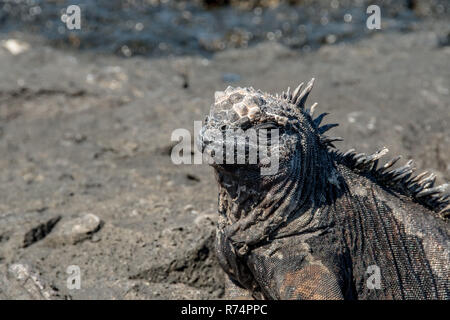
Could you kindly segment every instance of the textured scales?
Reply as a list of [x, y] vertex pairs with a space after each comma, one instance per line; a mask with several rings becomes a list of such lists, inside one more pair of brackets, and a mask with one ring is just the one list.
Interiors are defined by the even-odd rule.
[[[426, 173], [416, 174], [411, 160], [401, 167], [393, 168], [400, 156], [382, 165], [378, 165], [379, 160], [389, 151], [385, 148], [371, 155], [356, 152], [352, 149], [344, 153], [336, 150], [333, 143], [343, 138], [326, 136], [327, 131], [338, 124], [322, 124], [326, 112], [313, 119], [316, 103], [306, 110], [305, 104], [314, 82], [313, 78], [305, 87], [301, 83], [292, 93], [289, 89], [280, 95], [271, 95], [252, 88], [228, 88], [223, 92], [216, 92], [215, 101], [200, 133], [200, 145], [203, 149], [209, 144], [218, 142], [208, 135], [208, 129], [241, 129], [276, 128], [280, 130], [279, 169], [275, 175], [265, 176], [258, 174], [258, 165], [225, 165], [213, 163], [219, 187], [219, 219], [216, 248], [219, 261], [228, 276], [226, 283], [228, 297], [267, 299], [449, 299], [450, 258], [449, 225], [450, 201], [445, 189], [447, 185], [435, 186], [435, 175]], [[372, 288], [367, 285], [373, 265], [380, 269], [380, 289]]]

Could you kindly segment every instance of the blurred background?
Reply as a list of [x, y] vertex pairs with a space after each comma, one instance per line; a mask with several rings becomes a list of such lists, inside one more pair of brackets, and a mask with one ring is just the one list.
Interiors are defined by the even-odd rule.
[[[104, 53], [112, 53], [126, 57], [138, 55], [157, 56], [196, 54], [210, 56], [216, 52], [231, 48], [245, 48], [262, 41], [276, 41], [291, 48], [307, 51], [318, 48], [321, 44], [332, 44], [344, 41], [354, 41], [371, 33], [365, 26], [368, 15], [365, 9], [373, 3], [381, 8], [383, 16], [383, 30], [410, 32], [419, 18], [448, 18], [448, 1], [442, 0], [420, 1], [416, 0], [400, 1], [336, 0], [329, 1], [315, 0], [223, 0], [219, 1], [207, 0], [197, 0], [189, 1], [177, 0], [89, 1], [66, 1], [14, 0], [0, 2], [2, 8], [0, 18], [2, 32], [19, 31], [40, 35], [52, 45], [65, 48], [80, 49], [89, 49]], [[78, 4], [82, 13], [82, 32], [68, 30], [61, 22], [61, 17], [70, 4]]]
[[[318, 102], [320, 111], [330, 113], [328, 121], [340, 123], [333, 133], [346, 139], [337, 148], [344, 150], [352, 147], [361, 152], [373, 152], [386, 145], [392, 157], [402, 154], [405, 160], [414, 159], [417, 169], [435, 172], [439, 182], [450, 181], [450, 58], [449, 2], [445, 0], [373, 1], [359, 0], [300, 0], [196, 1], [154, 0], [117, 1], [0, 0], [0, 298], [63, 299], [213, 299], [223, 297], [223, 276], [213, 253], [216, 216], [217, 189], [212, 170], [205, 165], [174, 165], [171, 160], [172, 131], [182, 127], [189, 131], [194, 143], [194, 120], [201, 121], [208, 112], [216, 90], [222, 90], [228, 86], [252, 86], [275, 94], [315, 76], [316, 84], [309, 103]], [[374, 3], [381, 9], [381, 30], [367, 29], [367, 8]], [[80, 10], [80, 29], [69, 27], [67, 7], [75, 4]], [[70, 286], [69, 276], [78, 276], [80, 287]], [[20, 279], [24, 272], [30, 276], [27, 286]], [[79, 273], [73, 275], [71, 266], [78, 267]]]

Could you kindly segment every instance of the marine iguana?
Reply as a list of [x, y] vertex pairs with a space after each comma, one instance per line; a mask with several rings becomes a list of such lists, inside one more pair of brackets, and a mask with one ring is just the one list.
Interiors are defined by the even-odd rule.
[[[388, 152], [386, 148], [370, 155], [356, 152], [352, 149], [344, 153], [335, 148], [333, 142], [343, 139], [326, 136], [325, 132], [338, 124], [320, 125], [326, 113], [313, 117], [317, 103], [306, 109], [305, 103], [314, 83], [314, 78], [303, 88], [303, 82], [294, 90], [274, 95], [251, 88], [229, 87], [223, 92], [216, 92], [214, 102], [196, 141], [203, 152], [211, 146], [223, 145], [223, 140], [208, 133], [213, 129], [221, 132], [238, 129], [244, 134], [249, 129], [278, 129], [280, 142], [272, 148], [269, 142], [269, 152], [278, 152], [279, 168], [274, 175], [262, 175], [259, 170], [268, 164], [261, 161], [251, 165], [246, 158], [243, 164], [229, 164], [214, 160], [212, 164], [219, 186], [218, 206], [219, 216], [216, 241], [216, 254], [226, 274], [226, 297], [231, 298], [282, 299], [449, 299], [450, 249], [448, 217], [450, 210], [449, 195], [444, 191], [447, 185], [435, 186], [435, 174], [416, 174], [412, 161], [394, 169], [399, 156], [379, 167], [378, 160]], [[245, 143], [248, 151], [249, 139], [242, 139], [235, 144]]]

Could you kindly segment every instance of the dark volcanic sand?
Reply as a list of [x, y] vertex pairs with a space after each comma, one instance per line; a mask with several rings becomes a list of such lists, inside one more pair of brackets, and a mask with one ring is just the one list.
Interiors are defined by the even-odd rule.
[[[373, 152], [384, 146], [389, 147], [391, 156], [402, 154], [405, 160], [414, 158], [417, 168], [436, 172], [439, 183], [450, 179], [450, 71], [449, 67], [450, 49], [440, 37], [449, 33], [448, 21], [436, 21], [431, 24], [423, 23], [407, 34], [378, 31], [376, 35], [355, 43], [321, 47], [318, 51], [304, 54], [271, 42], [264, 42], [248, 49], [228, 50], [217, 54], [210, 60], [199, 57], [121, 59], [117, 57], [60, 51], [43, 45], [41, 39], [12, 33], [2, 36], [0, 55], [0, 234], [0, 298], [38, 298], [32, 283], [39, 280], [50, 297], [83, 298], [143, 299], [220, 298], [223, 292], [222, 275], [211, 250], [214, 231], [217, 189], [211, 169], [205, 165], [173, 165], [170, 156], [172, 130], [179, 128], [193, 129], [193, 120], [203, 120], [213, 99], [214, 92], [229, 86], [253, 86], [269, 92], [280, 92], [314, 76], [317, 82], [309, 103], [318, 102], [320, 110], [330, 112], [328, 121], [341, 123], [333, 133], [346, 139], [338, 147], [342, 149], [355, 148], [361, 152]], [[81, 271], [81, 289], [68, 290], [66, 267], [77, 264]], [[6, 39], [21, 39], [29, 44], [29, 49], [15, 56], [4, 48]], [[21, 279], [20, 273], [6, 270], [16, 263], [27, 265], [36, 278]], [[92, 213], [102, 220], [88, 222], [85, 230], [76, 230], [71, 226], [87, 213]]]

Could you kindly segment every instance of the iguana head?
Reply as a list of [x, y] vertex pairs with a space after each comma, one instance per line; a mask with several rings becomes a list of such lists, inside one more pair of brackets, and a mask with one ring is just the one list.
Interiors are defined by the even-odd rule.
[[298, 86], [293, 92], [288, 91], [278, 95], [271, 95], [252, 88], [237, 88], [229, 87], [224, 91], [215, 92], [215, 101], [200, 133], [199, 145], [204, 152], [211, 157], [210, 162], [220, 174], [226, 174], [238, 176], [242, 182], [246, 180], [262, 179], [289, 173], [296, 160], [308, 161], [305, 157], [332, 142], [323, 137], [322, 133], [335, 125], [329, 125], [319, 128], [320, 121], [325, 114], [322, 114], [315, 122], [311, 117], [316, 104], [312, 106], [310, 110], [305, 110], [305, 102], [313, 86], [313, 78], [302, 91], [303, 83]]
[[[274, 95], [250, 88], [236, 88], [228, 87], [224, 92], [215, 92], [215, 100], [200, 132], [198, 142], [203, 153], [211, 156], [210, 163], [214, 168], [219, 185], [219, 212], [231, 229], [225, 232], [237, 242], [249, 244], [259, 240], [268, 234], [266, 230], [274, 228], [284, 221], [294, 212], [301, 214], [313, 204], [325, 201], [320, 188], [326, 188], [329, 177], [335, 171], [328, 160], [328, 146], [337, 139], [328, 138], [322, 134], [335, 125], [319, 126], [324, 114], [313, 120], [312, 115], [316, 104], [305, 110], [305, 103], [314, 83], [313, 79], [304, 88], [302, 83], [293, 92], [289, 91]], [[260, 218], [264, 221], [261, 228], [256, 223]], [[250, 232], [247, 228], [257, 228]]]

